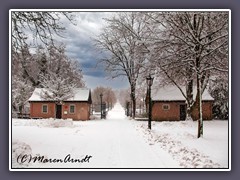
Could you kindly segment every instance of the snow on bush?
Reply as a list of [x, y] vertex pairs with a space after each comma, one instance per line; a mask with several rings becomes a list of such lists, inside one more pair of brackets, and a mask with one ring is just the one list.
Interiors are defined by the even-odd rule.
[[15, 168], [25, 168], [29, 166], [31, 164], [26, 163], [22, 163], [19, 161], [18, 163], [17, 161], [18, 157], [19, 159], [24, 155], [28, 155], [32, 154], [32, 150], [30, 146], [28, 144], [21, 142], [17, 140], [13, 140], [12, 143], [12, 167]]
[[73, 120], [71, 119], [56, 119], [51, 118], [47, 119], [17, 119], [13, 119], [13, 126], [30, 126], [47, 127], [53, 128], [64, 127], [73, 127]]
[[92, 120], [96, 120], [101, 119], [99, 115], [94, 115], [94, 114], [90, 116], [91, 121]]
[[52, 119], [50, 120], [49, 121], [49, 126], [47, 127], [56, 127], [54, 128], [63, 127], [72, 127], [73, 125], [73, 120], [69, 119], [65, 120], [59, 119]]

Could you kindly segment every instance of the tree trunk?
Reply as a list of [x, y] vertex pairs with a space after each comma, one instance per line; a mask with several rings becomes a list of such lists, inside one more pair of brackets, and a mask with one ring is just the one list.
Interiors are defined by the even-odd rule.
[[199, 113], [198, 126], [198, 135], [197, 137], [199, 138], [203, 136], [203, 124], [202, 109], [202, 100], [201, 85], [201, 80], [198, 76], [198, 82], [197, 84], [198, 88], [197, 86], [198, 92], [198, 96], [199, 102], [198, 113], [199, 111], [198, 115]]
[[23, 105], [20, 105], [19, 108], [20, 117], [22, 118], [23, 116]]
[[135, 95], [133, 95], [132, 98], [132, 118], [135, 119], [136, 106], [136, 102]]
[[135, 89], [135, 86], [133, 85], [131, 85], [131, 94], [132, 108], [132, 118], [135, 119], [136, 105]]
[[198, 133], [197, 137], [199, 138], [203, 136], [203, 126], [202, 109], [202, 90], [201, 85], [202, 87], [201, 79], [202, 81], [200, 74], [199, 69], [200, 71], [200, 58], [198, 57], [196, 58], [197, 74], [197, 91], [196, 102], [194, 103], [197, 103], [197, 111], [198, 127]]
[[191, 114], [191, 109], [193, 108], [191, 108], [193, 105], [193, 71], [191, 67], [187, 67], [187, 83], [186, 81], [187, 85], [186, 88], [187, 104], [187, 114], [192, 117]]
[[199, 99], [199, 95], [198, 86], [197, 88], [197, 92], [196, 97], [194, 103], [190, 108], [190, 112], [189, 113], [192, 119], [196, 121], [197, 120], [200, 118], [199, 107], [199, 102], [200, 104]]

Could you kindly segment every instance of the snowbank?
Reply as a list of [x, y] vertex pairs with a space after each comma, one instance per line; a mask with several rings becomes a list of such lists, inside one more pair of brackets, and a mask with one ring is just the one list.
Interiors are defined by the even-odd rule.
[[20, 160], [24, 155], [28, 155], [32, 154], [32, 150], [30, 146], [28, 144], [21, 142], [17, 140], [13, 140], [12, 143], [12, 167], [15, 168], [26, 168], [31, 164], [25, 163], [21, 163], [21, 161], [17, 161], [18, 158]]
[[136, 127], [144, 138], [146, 142], [153, 146], [158, 146], [163, 149], [170, 154], [171, 154], [174, 159], [178, 161], [181, 167], [186, 168], [228, 168], [228, 121], [210, 121], [204, 122], [204, 137], [197, 139], [197, 122], [189, 121], [183, 121], [181, 122], [152, 122], [152, 129], [151, 131], [147, 129], [147, 123], [141, 122], [136, 122]]
[[48, 120], [49, 124], [48, 123], [49, 127], [72, 127], [73, 125], [73, 120], [68, 119], [66, 120], [58, 119], [54, 119], [49, 121]]
[[48, 119], [14, 119], [12, 120], [13, 126], [29, 126], [46, 127], [54, 128], [63, 127], [73, 127], [73, 120], [71, 119], [65, 119], [67, 120], [60, 119], [56, 119], [50, 118]]

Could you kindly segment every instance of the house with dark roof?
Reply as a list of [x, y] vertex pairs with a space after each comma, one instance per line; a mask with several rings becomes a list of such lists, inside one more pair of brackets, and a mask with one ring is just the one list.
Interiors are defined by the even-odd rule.
[[29, 99], [30, 107], [30, 118], [50, 118], [65, 119], [69, 118], [75, 120], [89, 120], [90, 118], [91, 104], [92, 102], [91, 97], [91, 93], [90, 89], [84, 88], [75, 88], [70, 96], [65, 100], [61, 101], [57, 101], [50, 98], [46, 99], [47, 98], [43, 98], [45, 93], [52, 94], [43, 88], [36, 88]]
[[[177, 87], [173, 86], [165, 86], [167, 87], [162, 87], [154, 89], [151, 92], [152, 106], [152, 120], [159, 121], [175, 121], [186, 120], [187, 110], [186, 100], [179, 89]], [[208, 90], [205, 90], [202, 96], [202, 103], [203, 119], [206, 120], [211, 120], [212, 118], [212, 110], [213, 100], [214, 100], [207, 91]], [[193, 110], [193, 119], [196, 120], [198, 116], [197, 115], [198, 111], [197, 110]], [[196, 91], [193, 92], [193, 97], [197, 96], [196, 95]]]

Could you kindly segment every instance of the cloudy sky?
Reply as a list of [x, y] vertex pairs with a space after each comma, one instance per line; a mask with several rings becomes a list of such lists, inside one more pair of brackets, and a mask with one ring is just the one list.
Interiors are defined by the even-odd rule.
[[107, 12], [76, 12], [76, 26], [70, 23], [65, 20], [62, 21], [66, 27], [66, 31], [62, 40], [66, 45], [67, 55], [71, 58], [78, 60], [80, 63], [83, 71], [84, 79], [88, 88], [94, 88], [98, 86], [106, 86], [111, 87], [115, 89], [123, 89], [128, 87], [128, 83], [126, 79], [122, 77], [115, 79], [111, 79], [108, 74], [104, 72], [104, 67], [100, 65], [97, 66], [97, 62], [100, 57], [93, 45], [94, 44], [93, 39], [101, 32], [101, 28], [104, 26], [105, 22], [103, 18], [109, 17], [113, 13]]

